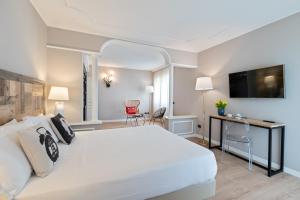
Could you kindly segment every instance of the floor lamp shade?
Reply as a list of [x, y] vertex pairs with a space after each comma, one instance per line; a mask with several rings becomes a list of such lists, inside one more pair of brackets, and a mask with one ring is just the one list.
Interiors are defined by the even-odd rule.
[[151, 85], [147, 86], [146, 85], [145, 89], [147, 93], [153, 93], [154, 91], [154, 87]]
[[212, 80], [211, 77], [199, 77], [198, 79], [197, 77], [196, 83], [195, 90], [199, 90], [201, 91], [208, 90], [212, 90], [213, 88]]
[[50, 92], [48, 98], [50, 100], [56, 100], [54, 114], [58, 114], [59, 113], [63, 115], [64, 115], [64, 102], [62, 101], [66, 101], [70, 99], [69, 98], [68, 88], [64, 87], [58, 87], [52, 86], [50, 90]]

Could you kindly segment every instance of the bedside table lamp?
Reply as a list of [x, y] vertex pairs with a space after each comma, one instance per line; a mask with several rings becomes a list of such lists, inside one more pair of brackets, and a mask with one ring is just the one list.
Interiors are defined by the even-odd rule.
[[197, 78], [195, 89], [196, 90], [202, 91], [202, 95], [203, 101], [202, 99], [203, 115], [203, 122], [202, 126], [203, 130], [203, 144], [205, 144], [205, 139], [204, 141], [205, 135], [205, 92], [209, 90], [212, 90], [213, 88], [211, 77], [201, 77]]
[[52, 86], [50, 90], [50, 92], [48, 98], [50, 100], [56, 100], [55, 105], [55, 109], [54, 113], [55, 115], [59, 113], [63, 115], [64, 115], [64, 101], [70, 100], [69, 99], [68, 88], [64, 87], [58, 87]]

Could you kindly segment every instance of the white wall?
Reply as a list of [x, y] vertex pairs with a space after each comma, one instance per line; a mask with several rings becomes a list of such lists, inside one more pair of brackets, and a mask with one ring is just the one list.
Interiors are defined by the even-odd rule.
[[199, 101], [195, 100], [199, 96], [200, 92], [195, 90], [196, 78], [196, 70], [198, 69], [190, 68], [185, 68], [175, 67], [174, 70], [174, 84], [173, 88], [174, 100], [175, 104], [174, 105], [174, 115], [185, 115], [196, 114], [200, 111], [193, 109], [199, 105]]
[[[130, 100], [137, 99], [141, 101], [139, 108], [141, 112], [145, 112], [149, 111], [149, 94], [146, 93], [145, 88], [146, 85], [152, 85], [152, 72], [148, 71], [136, 70], [117, 68], [100, 67], [99, 82], [99, 120], [117, 120], [126, 118], [125, 113], [124, 106], [125, 100]], [[106, 88], [104, 81], [102, 80], [103, 74], [108, 73], [113, 71], [113, 81], [110, 88]]]
[[47, 30], [46, 26], [31, 4], [29, 0], [0, 0], [0, 22], [1, 26], [0, 35], [0, 68], [9, 71], [37, 78], [42, 80], [46, 80], [46, 69], [47, 55], [46, 51], [47, 35]]
[[[65, 115], [66, 119], [70, 122], [81, 122], [83, 117], [83, 73], [82, 54], [78, 52], [67, 51], [63, 50], [55, 49], [48, 48], [47, 77], [47, 86], [48, 84], [47, 98], [51, 86], [59, 86], [68, 87], [69, 91], [69, 96], [70, 100], [65, 102]], [[47, 102], [47, 113], [53, 113], [54, 109], [54, 105], [55, 101], [49, 100]]]
[[[299, 87], [300, 83], [300, 38], [300, 14], [297, 14], [267, 26], [215, 47], [199, 53], [198, 60], [199, 69], [198, 70], [198, 75], [203, 74], [213, 77], [214, 86], [216, 90], [209, 92], [207, 102], [205, 106], [208, 111], [207, 114], [217, 114], [213, 103], [218, 99], [227, 99], [229, 102], [228, 113], [241, 113], [245, 116], [254, 118], [270, 120], [286, 123], [286, 133], [285, 166], [294, 170], [300, 171], [300, 161], [298, 158], [300, 136], [299, 131], [299, 107], [300, 91]], [[280, 64], [286, 64], [286, 99], [230, 99], [229, 94], [228, 73], [257, 68], [270, 66]], [[256, 128], [251, 130], [254, 138], [254, 154], [263, 158], [267, 158], [267, 132]], [[219, 129], [217, 129], [218, 125], [214, 124], [213, 128], [216, 135]], [[278, 144], [274, 146], [274, 155], [279, 149]], [[218, 139], [214, 135], [213, 139]], [[279, 158], [275, 156], [275, 161]], [[194, 109], [200, 110], [200, 107]], [[202, 104], [199, 102], [198, 106]]]

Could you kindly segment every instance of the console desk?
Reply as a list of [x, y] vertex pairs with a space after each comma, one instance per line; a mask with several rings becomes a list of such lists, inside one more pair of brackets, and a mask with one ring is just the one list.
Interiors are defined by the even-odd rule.
[[[270, 177], [278, 173], [283, 172], [284, 164], [284, 151], [285, 129], [285, 124], [261, 120], [247, 118], [237, 119], [233, 117], [221, 116], [215, 115], [213, 115], [209, 117], [209, 149], [211, 149], [216, 148], [221, 150], [222, 148], [223, 132], [223, 125], [224, 121], [235, 123], [244, 124], [248, 124], [251, 126], [262, 128], [268, 130], [268, 162], [267, 166], [265, 166], [254, 161], [253, 160], [253, 164], [267, 170], [267, 175]], [[275, 170], [276, 169], [272, 169], [272, 143], [273, 130], [275, 129], [280, 129], [281, 138], [280, 143], [281, 148], [280, 153], [280, 168]], [[220, 122], [220, 145], [216, 146], [212, 146], [211, 140], [212, 136], [212, 121], [213, 119], [221, 121]], [[231, 152], [227, 152], [235, 156], [247, 161], [247, 159]]]

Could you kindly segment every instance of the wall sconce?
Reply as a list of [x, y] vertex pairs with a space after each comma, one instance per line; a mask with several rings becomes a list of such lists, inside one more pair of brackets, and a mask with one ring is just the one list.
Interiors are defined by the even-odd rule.
[[109, 74], [104, 76], [103, 80], [105, 83], [107, 88], [110, 87], [112, 80], [112, 74], [111, 73]]

